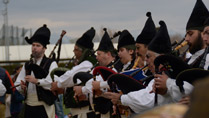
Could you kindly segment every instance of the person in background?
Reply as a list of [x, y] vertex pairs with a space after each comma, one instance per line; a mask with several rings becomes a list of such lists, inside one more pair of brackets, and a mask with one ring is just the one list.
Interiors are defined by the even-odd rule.
[[3, 96], [5, 94], [6, 90], [5, 86], [2, 84], [2, 80], [0, 78], [0, 89], [1, 87], [0, 92], [0, 96]]
[[4, 94], [0, 96], [0, 112], [1, 110], [0, 114], [0, 117], [4, 118], [5, 116], [6, 118], [6, 99], [8, 94], [11, 94], [12, 90], [11, 87], [13, 84], [12, 80], [9, 73], [8, 72], [8, 71], [1, 67], [0, 68], [0, 75], [1, 83], [2, 83], [4, 87], [0, 88], [2, 89], [2, 94], [5, 90], [4, 88], [6, 88], [6, 94], [5, 92]]
[[[22, 103], [24, 99], [23, 95], [20, 94], [16, 89], [17, 88], [14, 88], [11, 95], [11, 99], [9, 100], [8, 101], [8, 109], [9, 109], [11, 114], [11, 118], [17, 118], [19, 114], [21, 111], [23, 105]], [[18, 65], [14, 70], [11, 76], [12, 78], [13, 83], [15, 83], [16, 79], [18, 76], [22, 68], [22, 65]]]

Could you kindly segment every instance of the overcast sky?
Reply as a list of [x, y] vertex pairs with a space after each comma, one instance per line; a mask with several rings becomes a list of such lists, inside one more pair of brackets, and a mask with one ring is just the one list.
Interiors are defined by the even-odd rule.
[[[152, 13], [152, 17], [154, 21], [156, 26], [159, 26], [159, 21], [164, 20], [167, 25], [170, 34], [178, 33], [183, 34], [185, 33], [185, 27], [196, 1], [197, 0], [81, 0], [19, 0], [10, 0], [8, 6], [8, 11], [9, 25], [13, 25], [19, 27], [32, 28], [33, 32], [44, 24], [47, 24], [51, 31], [54, 37], [51, 38], [58, 38], [62, 30], [66, 30], [67, 32], [66, 37], [79, 37], [87, 30], [91, 27], [94, 27], [98, 34], [102, 26], [108, 29], [112, 29], [116, 31], [127, 29], [131, 32], [134, 37], [137, 37], [140, 33], [144, 25], [147, 18], [146, 16], [146, 12], [149, 11]], [[1, 0], [0, 3], [1, 16], [0, 17], [0, 27], [3, 23], [3, 15], [2, 15], [4, 8], [3, 0]], [[203, 0], [207, 8], [209, 8], [209, 0]]]

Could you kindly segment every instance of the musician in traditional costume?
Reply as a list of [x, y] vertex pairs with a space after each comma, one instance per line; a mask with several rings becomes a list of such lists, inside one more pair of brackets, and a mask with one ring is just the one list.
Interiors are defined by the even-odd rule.
[[[111, 101], [100, 96], [102, 92], [108, 91], [109, 87], [107, 83], [102, 77], [101, 75], [95, 75], [95, 80], [92, 78], [86, 82], [85, 86], [75, 86], [74, 89], [76, 95], [85, 94], [89, 94], [89, 101], [90, 99], [92, 109], [95, 111], [96, 115], [96, 117], [107, 118], [108, 118], [111, 116], [110, 109], [112, 108], [111, 103]], [[111, 69], [116, 72], [117, 72], [117, 65], [119, 61], [116, 61], [116, 51], [111, 40], [109, 36], [106, 28], [104, 28], [104, 34], [97, 49], [97, 56], [96, 58], [98, 62], [98, 66], [103, 67], [101, 66], [107, 67]], [[95, 68], [94, 67], [90, 73], [93, 74], [93, 72]], [[98, 97], [94, 98], [92, 97], [96, 97], [92, 94], [94, 94]], [[96, 94], [97, 91], [100, 94]], [[92, 92], [93, 89], [95, 93]]]
[[189, 51], [192, 55], [190, 59], [188, 60], [188, 64], [195, 68], [199, 68], [200, 64], [201, 59], [202, 60], [206, 46], [206, 43], [204, 42], [202, 38], [201, 33], [203, 31], [204, 25], [205, 20], [209, 17], [209, 12], [205, 5], [204, 4], [202, 0], [197, 0], [190, 17], [187, 23], [186, 28], [186, 34], [185, 41], [187, 41], [189, 45]]
[[51, 33], [49, 29], [48, 29], [46, 25], [44, 25], [38, 29], [30, 39], [26, 38], [25, 38], [28, 43], [32, 45], [32, 49], [31, 60], [25, 63], [22, 68], [19, 74], [15, 83], [15, 85], [21, 84], [20, 85], [22, 86], [17, 87], [17, 90], [24, 94], [25, 95], [24, 116], [26, 118], [55, 118], [55, 111], [54, 102], [56, 99], [56, 97], [50, 90], [52, 79], [50, 75], [50, 73], [53, 69], [57, 67], [57, 63], [51, 59], [47, 58], [45, 55], [45, 51], [47, 48], [47, 44], [49, 44], [50, 37]]
[[[121, 94], [108, 92], [104, 94], [108, 96], [112, 100], [113, 104], [117, 104], [120, 100], [122, 105], [129, 106], [134, 112], [135, 113], [141, 113], [154, 107], [155, 99], [155, 94], [150, 92], [154, 83], [154, 80], [151, 80], [147, 87], [144, 89], [143, 89], [136, 91], [130, 92], [126, 94]], [[164, 21], [160, 21], [160, 26], [161, 24], [159, 31], [158, 31], [153, 39], [148, 46], [147, 56], [146, 57], [146, 61], [150, 70], [154, 73], [153, 74], [155, 73], [154, 59], [158, 56], [162, 54], [172, 53], [171, 52], [171, 44], [167, 29], [167, 27]], [[158, 105], [162, 105], [164, 104], [171, 103], [172, 101], [172, 100], [169, 96], [165, 97], [160, 95], [158, 95]]]
[[129, 70], [133, 67], [135, 60], [135, 42], [134, 38], [130, 33], [128, 30], [123, 30], [120, 35], [118, 41], [118, 45], [117, 47], [118, 51], [118, 55], [123, 65], [123, 67], [122, 71]]
[[[93, 116], [92, 110], [89, 110], [89, 103], [88, 101], [76, 103], [74, 97], [73, 86], [79, 84], [83, 83], [82, 82], [78, 80], [76, 83], [74, 83], [73, 78], [75, 74], [81, 72], [85, 72], [90, 71], [93, 66], [96, 62], [96, 57], [95, 57], [93, 49], [94, 45], [92, 41], [95, 35], [95, 29], [92, 27], [87, 31], [77, 40], [73, 51], [75, 55], [75, 57], [77, 61], [76, 63], [77, 63], [73, 68], [67, 71], [62, 75], [56, 76], [56, 74], [53, 76], [56, 78], [54, 78], [56, 82], [54, 82], [53, 81], [51, 90], [54, 91], [58, 90], [58, 88], [67, 88], [65, 93], [64, 94], [64, 103], [67, 109], [69, 107], [73, 117], [78, 118], [84, 118], [89, 117], [89, 118]], [[59, 71], [59, 68], [56, 70]]]
[[[204, 25], [203, 36], [203, 40], [206, 42], [207, 48], [206, 47], [207, 51], [208, 51], [209, 41], [209, 17], [208, 17], [205, 22]], [[207, 54], [206, 56], [204, 68], [205, 70], [209, 70], [209, 55]], [[208, 53], [208, 52], [204, 52], [207, 53]]]
[[[206, 44], [201, 36], [201, 32], [203, 31], [204, 22], [209, 15], [208, 9], [206, 7], [202, 1], [203, 0], [197, 0], [192, 12], [192, 13], [187, 23], [186, 30], [186, 34], [185, 41], [187, 41], [189, 46], [189, 51], [192, 55], [187, 61], [188, 64], [193, 68], [204, 68], [205, 64], [207, 65], [207, 63], [205, 61], [205, 56], [204, 56], [207, 52], [207, 50], [205, 50], [206, 46]], [[180, 101], [180, 104], [183, 100], [185, 104], [185, 101], [182, 99], [187, 99], [184, 94], [181, 93], [178, 86], [175, 84], [175, 80], [162, 75], [159, 75], [165, 81], [161, 81], [162, 79], [156, 80], [158, 84], [156, 87], [156, 88], [160, 89], [162, 88], [163, 89], [167, 88], [167, 92], [163, 93], [169, 93], [172, 98], [175, 102]], [[193, 87], [192, 85], [187, 82], [184, 82], [184, 87], [186, 95], [187, 95], [192, 91]]]
[[154, 37], [156, 33], [156, 28], [154, 23], [152, 19], [151, 12], [147, 12], [146, 16], [148, 17], [148, 18], [144, 26], [144, 27], [141, 32], [136, 39], [136, 45], [135, 43], [136, 49], [135, 51], [136, 55], [136, 61], [139, 57], [140, 59], [138, 67], [141, 68], [146, 65], [146, 63], [145, 59], [148, 46], [148, 45]]

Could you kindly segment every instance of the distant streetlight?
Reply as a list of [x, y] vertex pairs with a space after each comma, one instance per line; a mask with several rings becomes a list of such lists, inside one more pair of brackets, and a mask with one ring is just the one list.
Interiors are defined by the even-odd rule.
[[9, 58], [9, 43], [8, 28], [8, 18], [7, 5], [9, 2], [9, 0], [3, 0], [4, 5], [5, 3], [5, 8], [3, 16], [4, 16], [4, 24], [5, 28], [4, 26], [5, 30], [5, 40], [4, 38], [5, 42], [5, 51], [6, 61], [7, 61], [11, 60]]

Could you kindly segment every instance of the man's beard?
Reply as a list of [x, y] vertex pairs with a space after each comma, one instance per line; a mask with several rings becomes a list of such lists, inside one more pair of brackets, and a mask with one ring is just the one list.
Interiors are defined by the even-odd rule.
[[40, 58], [42, 55], [42, 53], [32, 52], [33, 57], [36, 59]]
[[199, 32], [197, 39], [196, 38], [195, 43], [194, 41], [192, 45], [190, 45], [189, 50], [190, 53], [193, 54], [202, 49], [202, 48], [204, 44], [203, 40], [202, 39], [201, 35]]

